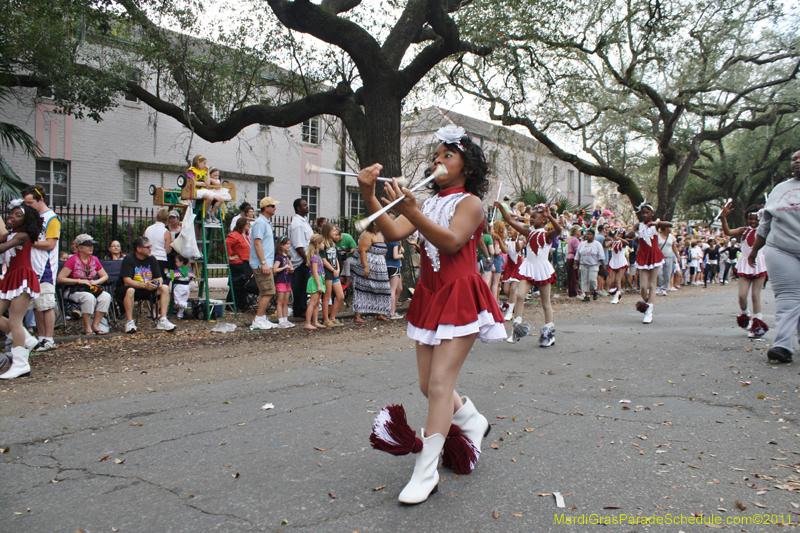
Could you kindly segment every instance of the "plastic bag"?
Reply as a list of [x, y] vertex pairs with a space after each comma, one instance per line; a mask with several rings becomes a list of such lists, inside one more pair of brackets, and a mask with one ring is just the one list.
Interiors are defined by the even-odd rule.
[[181, 226], [181, 230], [179, 234], [172, 243], [172, 247], [177, 253], [191, 261], [199, 261], [204, 259], [198, 248], [195, 235], [194, 224], [195, 216], [191, 208], [187, 207]]
[[236, 330], [237, 326], [235, 324], [227, 323], [218, 323], [212, 330], [213, 332], [226, 333], [232, 332]]

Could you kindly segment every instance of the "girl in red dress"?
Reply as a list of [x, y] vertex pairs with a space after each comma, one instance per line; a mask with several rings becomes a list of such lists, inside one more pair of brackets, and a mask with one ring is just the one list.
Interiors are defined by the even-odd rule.
[[10, 318], [0, 317], [0, 329], [7, 335], [11, 334], [13, 339], [11, 368], [0, 376], [0, 379], [12, 379], [18, 377], [31, 375], [28, 360], [31, 342], [27, 342], [28, 337], [34, 340], [28, 333], [23, 324], [23, 319], [32, 298], [37, 298], [40, 290], [38, 278], [30, 263], [31, 243], [37, 241], [42, 229], [42, 219], [36, 211], [19, 200], [15, 200], [10, 203], [11, 210], [6, 223], [10, 233], [0, 235], [0, 253], [4, 253], [3, 262], [8, 268], [0, 283], [0, 316], [8, 309]]
[[[434, 153], [428, 175], [439, 165], [448, 172], [432, 181], [433, 196], [419, 206], [410, 190], [400, 188], [395, 181], [385, 186], [388, 201], [406, 196], [395, 208], [402, 215], [393, 220], [384, 213], [377, 221], [387, 240], [398, 241], [418, 231], [421, 251], [419, 280], [407, 314], [409, 337], [415, 340], [420, 388], [428, 400], [428, 415], [421, 439], [407, 426], [402, 406], [385, 407], [376, 419], [371, 437], [374, 447], [398, 455], [412, 451], [418, 454], [412, 478], [398, 497], [401, 503], [419, 504], [436, 490], [439, 479], [438, 460], [444, 447], [444, 462], [453, 466], [457, 473], [469, 473], [477, 460], [482, 440], [489, 430], [489, 424], [468, 398], [459, 396], [454, 389], [458, 374], [477, 337], [486, 343], [505, 339], [504, 319], [492, 293], [477, 271], [475, 260], [478, 240], [482, 238], [484, 212], [481, 197], [487, 192], [489, 168], [481, 148], [470, 139], [462, 128], [451, 125], [439, 130], [436, 135], [440, 142]], [[372, 213], [379, 211], [382, 206], [375, 196], [375, 184], [382, 167], [375, 164], [360, 171], [358, 181], [367, 209]], [[469, 449], [467, 464], [455, 464], [464, 454], [449, 455], [448, 446], [457, 440]]]
[[658, 245], [658, 229], [665, 227], [671, 229], [672, 223], [653, 220], [654, 208], [644, 201], [637, 207], [641, 220], [636, 229], [627, 235], [628, 240], [637, 237], [639, 245], [636, 257], [636, 266], [639, 276], [640, 293], [643, 301], [636, 303], [637, 310], [644, 313], [643, 323], [650, 324], [653, 319], [653, 305], [652, 301], [657, 287], [659, 269], [664, 263], [664, 256]]
[[[513, 326], [522, 323], [522, 314], [524, 307], [524, 300], [533, 285], [538, 285], [545, 322], [540, 334], [539, 343], [540, 347], [547, 347], [553, 345], [555, 341], [555, 329], [553, 319], [553, 313], [550, 298], [552, 284], [557, 283], [557, 275], [549, 259], [549, 253], [554, 239], [561, 233], [562, 229], [552, 211], [549, 204], [540, 204], [535, 207], [531, 215], [531, 225], [529, 229], [513, 218], [495, 202], [495, 205], [500, 211], [507, 223], [526, 239], [527, 252], [525, 260], [521, 262], [518, 274], [520, 280], [517, 292], [517, 300], [521, 300], [520, 305], [515, 309], [511, 335], [506, 340], [512, 343], [519, 339]], [[553, 228], [549, 230], [545, 227], [549, 221]], [[528, 326], [521, 332], [526, 334]]]
[[[761, 338], [769, 329], [762, 317], [762, 310], [761, 293], [767, 273], [767, 268], [763, 248], [758, 251], [754, 268], [750, 266], [747, 259], [754, 244], [759, 223], [759, 217], [758, 212], [761, 206], [750, 206], [745, 213], [746, 227], [742, 227], [731, 230], [727, 222], [727, 217], [733, 210], [733, 206], [725, 205], [720, 215], [723, 233], [730, 237], [739, 237], [741, 242], [741, 255], [737, 262], [738, 288], [738, 301], [741, 312], [736, 318], [738, 325], [744, 329], [749, 329], [748, 338]], [[748, 310], [748, 292], [751, 296], [752, 302], [752, 316]]]
[[504, 317], [507, 321], [513, 319], [517, 296], [517, 290], [519, 283], [519, 269], [524, 258], [522, 252], [525, 246], [525, 240], [521, 239], [515, 229], [509, 227], [506, 243], [508, 259], [506, 263], [503, 275], [503, 279], [504, 289], [508, 298], [508, 308]]

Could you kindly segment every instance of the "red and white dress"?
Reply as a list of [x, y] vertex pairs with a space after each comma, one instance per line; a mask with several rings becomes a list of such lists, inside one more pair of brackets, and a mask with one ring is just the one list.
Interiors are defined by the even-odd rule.
[[[507, 336], [503, 326], [504, 318], [489, 287], [479, 274], [475, 260], [478, 240], [482, 238], [483, 222], [467, 243], [453, 255], [441, 254], [437, 248], [421, 236], [420, 276], [406, 317], [408, 321], [407, 333], [410, 338], [422, 344], [436, 346], [443, 341], [476, 333], [483, 343], [503, 341]], [[458, 203], [471, 195], [462, 186], [443, 190], [437, 195], [426, 200], [422, 206], [422, 213], [443, 227], [449, 227]]]
[[751, 267], [748, 262], [748, 258], [754, 244], [756, 236], [756, 230], [752, 228], [747, 227], [741, 237], [741, 254], [737, 262], [737, 270], [738, 276], [749, 278], [767, 277], [767, 269], [765, 259], [763, 254], [764, 247], [757, 253], [755, 268]]
[[639, 245], [636, 256], [636, 268], [650, 270], [656, 269], [663, 265], [664, 261], [664, 256], [658, 245], [658, 233], [655, 226], [649, 226], [643, 223], [639, 223], [636, 234], [639, 238]]
[[614, 241], [611, 245], [611, 249], [612, 253], [608, 268], [611, 271], [617, 271], [627, 269], [629, 265], [628, 259], [625, 255], [625, 246], [623, 242], [619, 241]]
[[[38, 277], [32, 267], [31, 262], [31, 241], [29, 240], [24, 245], [12, 247], [4, 253], [4, 262], [8, 268], [2, 280], [0, 280], [0, 299], [10, 300], [23, 293], [27, 293], [34, 299], [39, 296], [40, 288]], [[17, 232], [12, 232], [7, 237], [6, 242], [14, 236]]]
[[547, 232], [545, 228], [531, 230], [528, 235], [527, 248], [527, 254], [525, 259], [521, 264], [519, 270], [519, 279], [529, 281], [536, 285], [555, 284], [557, 280], [556, 272], [549, 260], [549, 254], [552, 244], [546, 242]]
[[504, 242], [506, 242], [508, 259], [504, 269], [502, 281], [505, 282], [519, 282], [519, 270], [521, 263], [524, 259], [520, 253], [516, 250], [516, 240], [509, 239]]

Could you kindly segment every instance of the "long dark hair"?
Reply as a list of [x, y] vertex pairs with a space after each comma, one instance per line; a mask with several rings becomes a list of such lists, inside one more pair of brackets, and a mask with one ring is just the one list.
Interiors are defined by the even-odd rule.
[[[488, 191], [490, 186], [488, 178], [491, 172], [483, 151], [480, 147], [471, 140], [469, 136], [465, 135], [458, 141], [463, 150], [455, 143], [441, 143], [449, 150], [455, 153], [459, 153], [464, 160], [464, 172], [466, 177], [466, 181], [464, 186], [466, 191], [475, 195], [482, 199]], [[436, 193], [440, 192], [440, 186], [435, 181], [431, 181], [428, 187]], [[431, 170], [427, 169], [425, 173], [426, 178], [431, 174]]]
[[23, 224], [18, 230], [19, 232], [28, 234], [31, 242], [37, 241], [43, 229], [43, 220], [36, 210], [26, 204], [22, 204], [14, 208], [22, 209], [24, 216]]

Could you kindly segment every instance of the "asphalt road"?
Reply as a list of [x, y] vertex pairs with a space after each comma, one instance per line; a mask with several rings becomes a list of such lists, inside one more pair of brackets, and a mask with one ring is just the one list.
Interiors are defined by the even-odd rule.
[[[424, 426], [425, 402], [417, 387], [413, 351], [352, 357], [343, 345], [321, 347], [343, 354], [336, 362], [128, 397], [37, 411], [24, 416], [5, 412], [0, 419], [0, 465], [0, 531], [247, 532], [417, 532], [674, 531], [789, 531], [776, 525], [733, 525], [726, 522], [761, 522], [775, 516], [794, 527], [800, 518], [800, 454], [798, 366], [766, 364], [767, 341], [751, 341], [735, 324], [734, 286], [723, 291], [657, 299], [654, 324], [643, 325], [629, 295], [612, 313], [557, 323], [556, 346], [540, 349], [532, 337], [517, 344], [475, 345], [457, 385], [494, 424], [474, 473], [460, 477], [440, 467], [440, 491], [420, 506], [402, 507], [396, 498], [412, 472], [414, 456], [397, 457], [370, 449], [368, 436], [375, 413], [384, 405], [403, 402], [413, 427]], [[772, 324], [772, 294], [766, 290], [765, 320]], [[557, 509], [553, 491], [564, 494], [565, 509]], [[686, 523], [701, 513], [711, 526]], [[603, 525], [590, 522], [616, 520], [624, 523]], [[260, 409], [268, 401], [275, 409]]]

